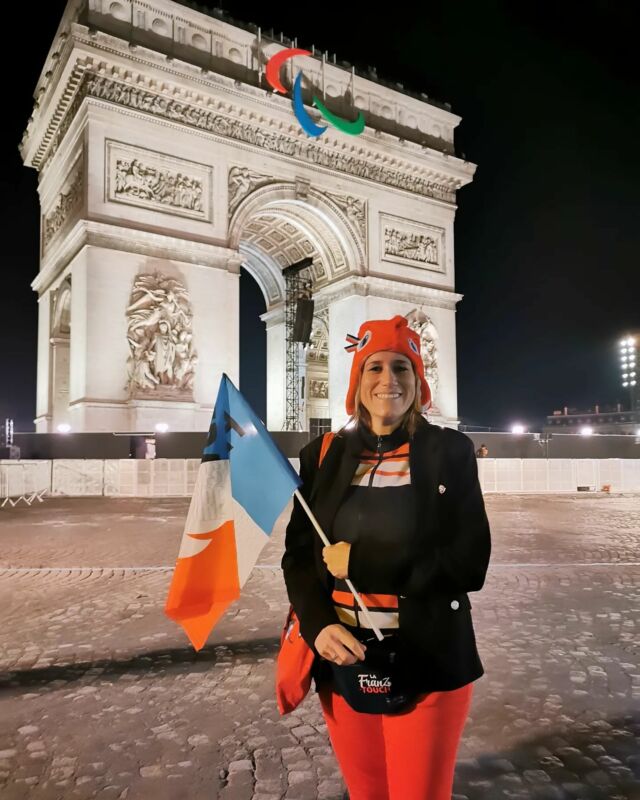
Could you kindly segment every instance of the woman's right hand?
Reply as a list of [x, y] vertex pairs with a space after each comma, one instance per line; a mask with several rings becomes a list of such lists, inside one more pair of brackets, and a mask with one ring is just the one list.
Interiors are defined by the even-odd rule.
[[339, 665], [353, 665], [358, 660], [364, 660], [366, 647], [362, 644], [341, 624], [331, 624], [322, 629], [315, 641], [315, 648], [322, 657]]

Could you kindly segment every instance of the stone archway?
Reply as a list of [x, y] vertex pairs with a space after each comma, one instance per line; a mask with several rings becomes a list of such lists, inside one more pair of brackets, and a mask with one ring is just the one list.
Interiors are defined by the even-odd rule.
[[[284, 371], [286, 339], [284, 321], [285, 283], [282, 274], [283, 268], [306, 257], [313, 258], [311, 271], [314, 293], [350, 275], [362, 275], [364, 254], [357, 215], [352, 209], [351, 216], [345, 210], [349, 206], [338, 196], [329, 196], [298, 183], [275, 182], [246, 192], [241, 199], [232, 194], [229, 245], [241, 253], [243, 265], [260, 286], [267, 308], [263, 318], [267, 326], [267, 424], [270, 429], [278, 430], [282, 428], [285, 413], [285, 375]], [[300, 352], [301, 377], [300, 396], [304, 398], [301, 420], [304, 428], [318, 427], [318, 420], [330, 420], [329, 399], [329, 314], [326, 305], [315, 312], [311, 344]]]
[[[326, 314], [327, 396], [330, 417], [336, 426], [343, 422], [348, 365], [343, 338], [364, 320], [424, 308], [438, 333], [439, 406], [445, 423], [456, 425], [455, 305], [461, 299], [454, 289], [453, 227], [457, 190], [472, 180], [475, 166], [455, 156], [453, 133], [461, 119], [447, 109], [315, 56], [303, 58], [308, 85], [323, 86], [329, 99], [351, 97], [367, 120], [363, 134], [352, 138], [332, 128], [313, 141], [299, 127], [288, 99], [267, 90], [263, 65], [285, 46], [251, 29], [169, 0], [142, 10], [127, 0], [116, 3], [68, 3], [35, 91], [36, 102], [20, 147], [26, 165], [38, 170], [42, 221], [40, 272], [32, 285], [39, 295], [37, 430], [48, 431], [62, 412], [64, 389], [59, 379], [53, 338], [56, 288], [68, 274], [73, 282], [74, 325], [70, 330], [69, 421], [75, 431], [145, 430], [162, 421], [175, 430], [207, 430], [221, 373], [238, 380], [239, 273], [242, 265], [253, 275], [265, 296], [269, 356], [268, 425], [280, 430], [284, 405], [283, 267], [311, 254], [316, 312]], [[169, 399], [170, 384], [133, 398], [127, 386], [131, 353], [127, 337], [127, 312], [136, 275], [151, 274], [180, 280], [193, 313], [193, 350], [197, 353], [192, 398]], [[162, 350], [177, 353], [179, 342]]]
[[[261, 251], [278, 263], [281, 269], [306, 256], [314, 256], [313, 279], [317, 289], [349, 275], [362, 275], [365, 271], [366, 257], [364, 243], [366, 224], [366, 210], [364, 202], [345, 195], [323, 193], [304, 183], [274, 182], [252, 188], [250, 171], [244, 170], [249, 175], [247, 185], [230, 196], [229, 246], [234, 250], [249, 242], [262, 242]], [[272, 300], [263, 290], [269, 307], [283, 300], [283, 294]], [[229, 183], [233, 185], [233, 168], [230, 172]], [[265, 275], [265, 290], [270, 279]]]

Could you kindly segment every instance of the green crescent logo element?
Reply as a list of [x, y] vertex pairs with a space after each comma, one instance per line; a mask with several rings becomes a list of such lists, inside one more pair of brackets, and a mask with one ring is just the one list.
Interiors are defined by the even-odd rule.
[[335, 127], [346, 134], [353, 135], [359, 135], [364, 130], [365, 124], [364, 114], [360, 111], [356, 120], [352, 121], [347, 120], [332, 113], [320, 100], [317, 96], [314, 96], [313, 101], [314, 106], [319, 110], [323, 117]]

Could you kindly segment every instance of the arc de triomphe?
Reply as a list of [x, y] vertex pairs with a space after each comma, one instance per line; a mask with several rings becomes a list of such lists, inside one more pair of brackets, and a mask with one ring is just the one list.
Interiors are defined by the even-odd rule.
[[[361, 136], [349, 136], [330, 126], [317, 140], [306, 136], [294, 116], [290, 98], [272, 93], [262, 75], [269, 57], [291, 43], [265, 38], [260, 31], [165, 0], [69, 0], [36, 88], [34, 110], [20, 147], [26, 164], [38, 170], [41, 211], [41, 265], [33, 285], [39, 301], [37, 431], [53, 431], [63, 422], [77, 431], [147, 430], [164, 421], [175, 430], [207, 430], [221, 371], [239, 381], [239, 273], [244, 267], [258, 283], [267, 304], [267, 426], [282, 430], [285, 411], [284, 267], [312, 255], [315, 310], [312, 343], [306, 348], [306, 419], [330, 417], [334, 428], [343, 421], [349, 359], [344, 335], [356, 332], [361, 320], [405, 313], [422, 336], [424, 357], [436, 400], [430, 418], [443, 424], [457, 424], [455, 310], [453, 228], [457, 189], [470, 182], [476, 167], [454, 156], [453, 131], [461, 119], [423, 96], [416, 98], [315, 53], [294, 62], [304, 75], [307, 103], [313, 89], [335, 113], [348, 117], [362, 109], [367, 125]], [[290, 86], [293, 63], [288, 62], [281, 75]]]

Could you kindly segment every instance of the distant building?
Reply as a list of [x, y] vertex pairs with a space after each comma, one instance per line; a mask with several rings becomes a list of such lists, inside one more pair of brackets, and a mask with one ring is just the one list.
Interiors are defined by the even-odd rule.
[[594, 409], [583, 411], [565, 406], [562, 410], [555, 410], [552, 415], [547, 416], [544, 428], [544, 433], [569, 433], [574, 432], [579, 433], [582, 428], [591, 427], [594, 434], [636, 434], [640, 429], [640, 411], [623, 411], [620, 403], [615, 406], [602, 406], [596, 405]]

